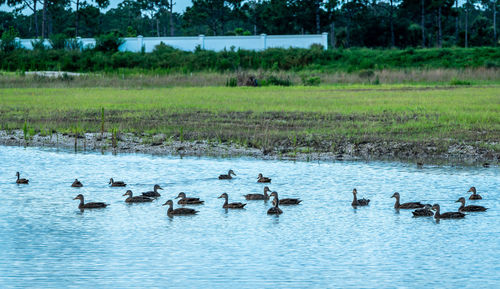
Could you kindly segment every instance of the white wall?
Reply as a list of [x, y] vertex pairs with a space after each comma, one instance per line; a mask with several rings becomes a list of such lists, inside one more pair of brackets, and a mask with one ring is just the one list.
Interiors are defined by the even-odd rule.
[[[268, 48], [288, 48], [292, 47], [299, 48], [308, 48], [313, 44], [320, 44], [326, 49], [328, 45], [327, 37], [327, 33], [322, 34], [306, 35], [269, 35], [263, 34], [255, 36], [207, 36], [201, 35], [193, 37], [141, 37], [143, 36], [123, 38], [124, 42], [119, 48], [120, 51], [140, 52], [143, 46], [146, 52], [152, 52], [156, 46], [162, 42], [165, 44], [184, 51], [194, 51], [198, 46], [203, 49], [218, 51], [229, 50], [233, 47], [236, 49], [255, 50], [264, 50]], [[95, 39], [91, 38], [77, 38], [85, 49], [95, 46]], [[18, 43], [25, 49], [33, 49], [32, 44], [33, 39], [17, 39]], [[46, 39], [44, 43], [47, 47], [50, 47], [50, 42]]]

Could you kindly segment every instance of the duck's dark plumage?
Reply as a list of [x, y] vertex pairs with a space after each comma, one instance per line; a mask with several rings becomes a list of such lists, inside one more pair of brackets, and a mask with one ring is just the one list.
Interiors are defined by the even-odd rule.
[[197, 205], [202, 204], [205, 202], [199, 199], [201, 198], [190, 197], [188, 198], [184, 192], [180, 192], [176, 198], [180, 198], [179, 202], [178, 200], [178, 204], [185, 205]]
[[271, 179], [267, 177], [264, 177], [261, 172], [260, 174], [259, 172], [258, 177], [258, 181], [256, 182], [261, 183], [270, 183], [271, 181]]
[[173, 209], [173, 201], [171, 200], [169, 200], [162, 206], [169, 205], [167, 212], [168, 215], [193, 215], [200, 212], [190, 208], [181, 208]]
[[138, 203], [151, 202], [154, 200], [150, 198], [145, 196], [133, 196], [133, 194], [131, 190], [129, 190], [122, 196], [129, 196], [125, 201], [125, 202], [130, 203]]
[[425, 207], [420, 209], [418, 209], [412, 212], [413, 216], [416, 217], [426, 217], [433, 216], [434, 214], [431, 209], [431, 206], [429, 205], [425, 205]]
[[245, 195], [245, 199], [248, 200], [267, 200], [271, 197], [266, 193], [270, 191], [269, 187], [265, 186], [267, 187], [264, 187], [264, 194], [249, 194]]
[[367, 206], [369, 204], [370, 200], [368, 199], [357, 199], [357, 189], [353, 189], [353, 197], [352, 206]]
[[283, 213], [283, 212], [279, 207], [279, 201], [278, 196], [276, 192], [272, 192], [270, 196], [274, 196], [273, 203], [273, 208], [272, 206], [269, 210], [268, 208], [267, 214], [272, 215], [279, 215]]
[[464, 216], [466, 215], [460, 212], [448, 212], [441, 214], [440, 211], [440, 207], [438, 204], [434, 204], [431, 209], [437, 212], [433, 216], [437, 219], [458, 219], [466, 217]]
[[[279, 199], [279, 205], [297, 205], [301, 203], [302, 201], [302, 200], [295, 198], [286, 198], [282, 199]], [[278, 198], [278, 194], [275, 190], [271, 195], [275, 194], [276, 196], [276, 198]]]
[[80, 201], [78, 208], [82, 210], [83, 209], [104, 208], [108, 206], [108, 204], [101, 202], [94, 202], [84, 203], [84, 196], [81, 194], [79, 194], [78, 196], [73, 199], [75, 200], [79, 199]]
[[472, 195], [470, 195], [469, 200], [481, 200], [482, 198], [478, 193], [477, 195], [476, 189], [475, 187], [471, 187], [468, 192], [472, 192]]
[[426, 205], [419, 203], [421, 202], [409, 202], [401, 204], [400, 203], [400, 194], [397, 192], [392, 195], [392, 197], [397, 199], [396, 200], [394, 207], [396, 209], [413, 209], [422, 208]]
[[224, 198], [225, 200], [224, 205], [223, 203], [223, 208], [228, 209], [242, 209], [244, 208], [246, 204], [238, 202], [228, 203], [228, 195], [227, 193], [223, 193], [222, 195], [217, 198]]
[[18, 184], [29, 184], [29, 180], [24, 178], [20, 178], [20, 173], [18, 172], [16, 172], [17, 179], [16, 182]]
[[232, 175], [236, 176], [236, 175], [233, 170], [229, 170], [228, 173], [229, 174], [222, 174], [218, 176], [220, 177], [217, 177], [221, 180], [228, 179], [232, 179]]
[[156, 198], [161, 196], [162, 195], [158, 193], [157, 189], [163, 190], [157, 183], [154, 187], [153, 191], [143, 192], [142, 195], [147, 197]]
[[111, 187], [124, 187], [127, 185], [122, 181], [114, 181], [111, 177], [109, 183]]
[[71, 187], [83, 187], [83, 185], [78, 179], [74, 179], [76, 180], [72, 183]]
[[485, 211], [488, 209], [482, 206], [472, 205], [465, 206], [465, 199], [463, 196], [456, 201], [461, 203], [461, 205], [458, 210], [460, 212], [480, 212]]

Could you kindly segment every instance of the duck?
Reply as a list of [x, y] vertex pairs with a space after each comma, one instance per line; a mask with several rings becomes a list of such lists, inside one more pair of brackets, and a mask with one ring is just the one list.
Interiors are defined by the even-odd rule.
[[274, 196], [279, 200], [279, 204], [282, 205], [296, 205], [301, 204], [299, 203], [303, 201], [302, 200], [295, 198], [289, 198], [279, 199], [278, 197], [278, 193], [275, 191], [274, 191], [270, 194]]
[[270, 208], [267, 212], [268, 215], [279, 215], [283, 213], [283, 212], [279, 207], [279, 201], [277, 193], [273, 192], [270, 196], [274, 196], [273, 203], [273, 207]]
[[469, 200], [481, 200], [482, 198], [478, 193], [477, 195], [476, 188], [474, 186], [470, 188], [468, 192], [472, 192], [472, 194], [469, 198]]
[[226, 179], [232, 179], [232, 175], [236, 176], [236, 175], [232, 169], [231, 168], [228, 172], [228, 174], [222, 174], [218, 176], [220, 177], [217, 177], [221, 180]]
[[431, 209], [431, 205], [427, 204], [423, 207], [425, 208], [418, 209], [412, 212], [413, 216], [416, 217], [422, 217], [433, 216], [434, 214]]
[[193, 215], [200, 212], [190, 208], [181, 208], [173, 209], [173, 202], [172, 200], [168, 200], [161, 206], [169, 205], [169, 209], [168, 207], [167, 213], [169, 216], [176, 215]]
[[110, 178], [109, 185], [110, 183], [111, 187], [124, 187], [127, 185], [122, 181], [116, 181], [116, 182], [112, 179], [114, 178]]
[[369, 204], [370, 200], [368, 199], [357, 199], [357, 190], [355, 187], [352, 192], [353, 193], [353, 197], [352, 206], [367, 206]]
[[224, 198], [225, 200], [224, 205], [223, 203], [223, 208], [228, 209], [242, 209], [245, 207], [246, 203], [242, 203], [238, 202], [228, 203], [228, 195], [227, 193], [223, 193], [222, 195], [217, 198]]
[[16, 172], [17, 179], [16, 182], [18, 184], [28, 184], [29, 182], [29, 180], [24, 178], [20, 178], [20, 173], [18, 172]]
[[185, 193], [184, 192], [180, 192], [176, 198], [175, 199], [181, 198], [180, 199], [178, 202], [178, 204], [186, 205], [189, 204], [193, 205], [202, 204], [205, 202], [199, 199], [201, 198], [199, 198], [191, 197], [187, 198]]
[[94, 202], [84, 203], [84, 197], [81, 193], [74, 198], [74, 200], [80, 200], [80, 203], [78, 207], [80, 210], [87, 209], [100, 208], [104, 208], [108, 206], [108, 204], [101, 202]]
[[78, 179], [74, 179], [76, 180], [72, 183], [71, 187], [83, 187], [83, 185]]
[[466, 202], [464, 197], [460, 197], [456, 202], [460, 202], [461, 204], [460, 208], [457, 210], [460, 212], [478, 212], [485, 211], [488, 209], [482, 206], [472, 205], [465, 206], [465, 202]]
[[155, 184], [154, 187], [153, 191], [144, 192], [143, 191], [142, 196], [156, 198], [161, 196], [162, 195], [157, 192], [158, 189], [163, 190], [158, 184]]
[[448, 212], [441, 214], [440, 213], [440, 208], [439, 204], [434, 204], [431, 209], [437, 212], [434, 214], [434, 218], [439, 219], [458, 219], [466, 217], [464, 216], [466, 215], [460, 212]]
[[269, 192], [270, 192], [270, 190], [268, 186], [265, 186], [264, 189], [264, 194], [249, 194], [245, 195], [245, 199], [248, 200], [267, 200], [271, 197], [266, 193]]
[[419, 203], [421, 202], [409, 202], [401, 204], [400, 203], [400, 194], [397, 192], [396, 192], [390, 197], [392, 198], [396, 198], [396, 201], [394, 207], [396, 209], [413, 209], [422, 208], [426, 205]]
[[271, 181], [271, 179], [267, 177], [264, 177], [262, 173], [259, 173], [258, 175], [258, 179], [257, 177], [258, 181], [256, 182], [261, 183], [270, 183]]
[[150, 198], [145, 196], [133, 196], [133, 192], [131, 190], [127, 190], [127, 192], [122, 196], [129, 196], [125, 201], [125, 202], [130, 203], [138, 203], [147, 202], [151, 202], [154, 200]]

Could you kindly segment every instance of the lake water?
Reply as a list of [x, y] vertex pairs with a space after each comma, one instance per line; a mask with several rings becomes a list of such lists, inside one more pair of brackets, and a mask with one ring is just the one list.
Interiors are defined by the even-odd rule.
[[[375, 287], [394, 288], [457, 288], [500, 288], [500, 168], [427, 166], [420, 170], [413, 164], [389, 162], [319, 162], [265, 161], [247, 158], [220, 159], [212, 158], [184, 158], [135, 154], [117, 155], [85, 154], [45, 149], [0, 146], [0, 288], [138, 288], [162, 287], [247, 288], [371, 288]], [[453, 201], [464, 195], [473, 184], [484, 200], [466, 202], [489, 207], [486, 213], [471, 213], [462, 220], [442, 220], [438, 223], [432, 218], [413, 218], [410, 210], [394, 211], [391, 196], [395, 191], [401, 192], [401, 202], [418, 201], [441, 204], [442, 212], [457, 210], [459, 204]], [[231, 201], [245, 201], [243, 195], [249, 193], [261, 193], [265, 185], [256, 183], [258, 172], [272, 178], [271, 190], [279, 191], [280, 197], [300, 197], [303, 201], [300, 206], [282, 207], [284, 213], [278, 217], [265, 214], [272, 202], [247, 201], [246, 209], [225, 211], [222, 207], [223, 200], [216, 197], [227, 191]], [[199, 215], [168, 217], [163, 203], [182, 191], [205, 200], [205, 205], [198, 206]], [[152, 189], [154, 183], [164, 187], [161, 198], [151, 203], [129, 205], [124, 202], [126, 189], [130, 189], [137, 193]], [[79, 193], [83, 193], [87, 201], [105, 201], [111, 205], [105, 209], [78, 211], [78, 202], [72, 199]], [[358, 189], [358, 196], [372, 199], [369, 207], [351, 208], [353, 187]], [[231, 181], [218, 180], [217, 176], [232, 168], [238, 175]], [[127, 182], [127, 188], [110, 188], [107, 184], [110, 177]], [[15, 171], [30, 179], [30, 185], [15, 185]], [[75, 177], [84, 183], [84, 188], [70, 188]]]

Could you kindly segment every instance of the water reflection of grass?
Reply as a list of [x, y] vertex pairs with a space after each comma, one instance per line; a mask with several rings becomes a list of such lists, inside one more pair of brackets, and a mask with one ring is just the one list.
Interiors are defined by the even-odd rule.
[[125, 89], [101, 88], [43, 88], [3, 89], [0, 93], [0, 119], [3, 129], [22, 129], [25, 121], [37, 131], [50, 131], [69, 132], [76, 124], [85, 131], [102, 132], [102, 108], [104, 108], [104, 127], [109, 132], [115, 127], [121, 132], [140, 132], [148, 135], [163, 133], [168, 138], [189, 140], [208, 139], [220, 142], [231, 141], [249, 146], [266, 147], [285, 145], [308, 146], [330, 150], [338, 141], [368, 142], [372, 141], [395, 140], [413, 142], [435, 142], [437, 147], [452, 143], [462, 142], [491, 147], [498, 151], [498, 145], [490, 145], [500, 140], [500, 87], [496, 85], [480, 87], [442, 87], [385, 85], [371, 86], [302, 87], [230, 88], [221, 87], [189, 88]]

